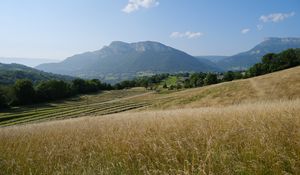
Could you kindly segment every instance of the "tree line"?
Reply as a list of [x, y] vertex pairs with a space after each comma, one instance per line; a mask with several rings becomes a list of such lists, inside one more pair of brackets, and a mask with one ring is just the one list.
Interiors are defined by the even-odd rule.
[[252, 77], [261, 75], [274, 72], [277, 71], [293, 67], [300, 65], [300, 49], [289, 49], [277, 54], [271, 53], [267, 54], [262, 58], [262, 62], [256, 64], [246, 71], [246, 77]]
[[98, 79], [89, 80], [77, 79], [72, 80], [74, 81], [69, 82], [61, 80], [50, 80], [41, 82], [36, 85], [33, 84], [31, 80], [25, 79], [19, 79], [13, 85], [0, 88], [0, 108], [6, 108], [10, 106], [26, 105], [31, 104], [45, 102], [67, 98], [82, 94], [94, 93], [103, 90], [110, 90], [114, 88], [109, 84], [100, 82]]

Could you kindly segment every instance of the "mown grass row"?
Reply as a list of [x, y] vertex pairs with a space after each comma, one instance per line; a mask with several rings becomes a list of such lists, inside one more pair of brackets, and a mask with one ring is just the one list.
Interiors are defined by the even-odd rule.
[[108, 107], [109, 108], [113, 107], [114, 103], [96, 103], [94, 104], [77, 105], [63, 106], [53, 107], [37, 110], [33, 110], [26, 112], [14, 114], [13, 113], [6, 115], [4, 115], [0, 116], [0, 124], [3, 122], [20, 118], [25, 118], [23, 117], [29, 116], [33, 117], [41, 115], [46, 115], [49, 113], [54, 114], [52, 113], [57, 113], [63, 111], [65, 112], [70, 110], [94, 107], [100, 108], [104, 107]]
[[[84, 108], [88, 106], [89, 105], [84, 105], [72, 104], [74, 105], [64, 106], [65, 105], [59, 106], [55, 106], [46, 108], [38, 109], [33, 109], [25, 112], [17, 113], [12, 113], [5, 115], [0, 116], [0, 122], [1, 122], [18, 118], [27, 117], [25, 116], [30, 116], [34, 117], [36, 115], [40, 115], [50, 113], [54, 113], [62, 111], [76, 109], [80, 108]], [[95, 104], [90, 104], [93, 105]]]
[[61, 119], [74, 118], [82, 116], [95, 115], [95, 116], [111, 114], [122, 112], [130, 110], [139, 108], [144, 107], [147, 105], [145, 104], [133, 104], [135, 105], [130, 105], [113, 108], [109, 108], [103, 109], [105, 108], [99, 109], [89, 110], [85, 111], [81, 111], [73, 113], [69, 113], [65, 115], [56, 116], [49, 118], [49, 117], [42, 119], [37, 120], [39, 121], [43, 121], [57, 119]]
[[43, 120], [53, 119], [60, 118], [70, 118], [87, 115], [95, 115], [93, 114], [101, 115], [114, 113], [137, 108], [142, 107], [146, 105], [145, 103], [140, 101], [136, 102], [131, 102], [123, 100], [121, 103], [122, 98], [130, 97], [136, 95], [142, 94], [146, 92], [145, 90], [133, 90], [125, 90], [109, 91], [91, 95], [86, 95], [78, 97], [64, 101], [59, 101], [52, 103], [40, 104], [14, 108], [10, 110], [0, 113], [0, 126], [8, 126], [18, 124]]
[[89, 106], [89, 105], [76, 106], [67, 108], [59, 108], [55, 109], [55, 108], [51, 110], [42, 112], [41, 113], [37, 112], [33, 114], [26, 115], [19, 117], [10, 119], [0, 122], [0, 126], [9, 126], [19, 124], [44, 120], [56, 119], [69, 118], [73, 118], [81, 116], [89, 115], [93, 114], [102, 115], [115, 113], [129, 110], [138, 108], [143, 107], [147, 105], [146, 103], [103, 103], [97, 105], [93, 104]]
[[22, 112], [33, 109], [37, 108], [39, 109], [49, 105], [60, 106], [65, 106], [74, 105], [74, 103], [79, 104], [86, 104], [87, 99], [89, 103], [94, 103], [107, 102], [112, 100], [119, 99], [126, 97], [128, 97], [145, 93], [150, 91], [147, 91], [142, 89], [138, 90], [130, 89], [127, 90], [121, 90], [107, 91], [101, 92], [97, 94], [84, 95], [76, 97], [71, 98], [66, 100], [61, 101], [63, 100], [56, 101], [49, 103], [41, 104], [31, 105], [15, 108], [13, 110], [3, 111], [0, 114], [0, 116], [5, 113], [7, 114], [11, 113]]

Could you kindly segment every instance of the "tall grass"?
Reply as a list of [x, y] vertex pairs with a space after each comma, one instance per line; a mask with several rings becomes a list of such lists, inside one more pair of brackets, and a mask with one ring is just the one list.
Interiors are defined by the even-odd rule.
[[227, 106], [229, 107], [214, 108], [184, 109], [117, 114], [113, 115], [96, 117], [89, 117], [6, 128], [0, 128], [0, 174], [300, 174], [300, 100], [294, 100]]

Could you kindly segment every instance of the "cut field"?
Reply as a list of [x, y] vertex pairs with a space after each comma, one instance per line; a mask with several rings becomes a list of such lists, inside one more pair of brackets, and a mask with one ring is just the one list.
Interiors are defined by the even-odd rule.
[[45, 121], [57, 119], [63, 119], [72, 118], [89, 115], [102, 115], [116, 113], [130, 110], [144, 107], [148, 105], [146, 102], [130, 102], [128, 99], [145, 95], [149, 92], [144, 89], [140, 88], [134, 88], [136, 89], [114, 91], [104, 92], [98, 94], [81, 96], [78, 98], [72, 100], [72, 99], [66, 101], [48, 104], [44, 104], [37, 106], [30, 106], [17, 108], [0, 113], [0, 126], [8, 126], [20, 124]]

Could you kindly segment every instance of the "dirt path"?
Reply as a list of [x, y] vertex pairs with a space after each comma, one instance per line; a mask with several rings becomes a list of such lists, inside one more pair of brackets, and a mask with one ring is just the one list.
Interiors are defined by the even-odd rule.
[[258, 97], [265, 96], [265, 91], [261, 88], [260, 88], [258, 84], [255, 80], [256, 79], [253, 78], [249, 79], [249, 80], [252, 86], [255, 90], [257, 93]]

